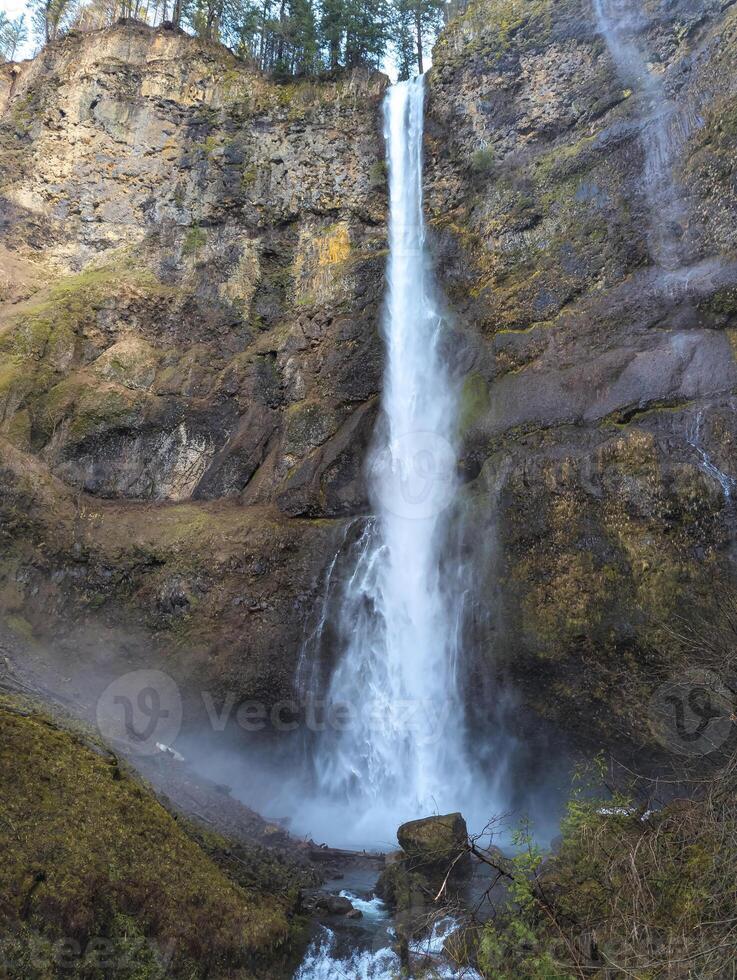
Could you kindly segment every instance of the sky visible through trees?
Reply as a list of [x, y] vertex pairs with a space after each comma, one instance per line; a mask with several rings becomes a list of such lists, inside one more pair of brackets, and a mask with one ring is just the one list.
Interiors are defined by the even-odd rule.
[[428, 68], [431, 47], [449, 12], [451, 0], [0, 0], [0, 59], [15, 60], [32, 56], [42, 45], [63, 35], [69, 29], [93, 30], [113, 23], [120, 17], [134, 18], [154, 25], [169, 22], [203, 38], [221, 41], [237, 54], [256, 63], [264, 72], [279, 77], [300, 77], [363, 65], [384, 70], [402, 80], [422, 72]]

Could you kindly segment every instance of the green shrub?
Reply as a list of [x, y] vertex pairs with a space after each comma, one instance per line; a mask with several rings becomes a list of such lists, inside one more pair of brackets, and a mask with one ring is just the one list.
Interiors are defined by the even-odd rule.
[[388, 169], [386, 162], [383, 160], [378, 160], [373, 163], [369, 169], [369, 176], [371, 186], [376, 188], [385, 186], [387, 181]]
[[732, 937], [737, 929], [737, 800], [722, 776], [700, 787], [700, 798], [678, 801], [654, 813], [622, 794], [606, 800], [590, 796], [590, 788], [578, 790], [569, 803], [558, 850], [546, 858], [525, 830], [515, 838], [519, 851], [513, 862], [507, 900], [482, 929], [477, 950], [478, 967], [489, 980], [561, 980], [587, 976], [630, 976], [649, 980], [718, 979], [730, 975], [734, 946]]
[[207, 242], [207, 231], [198, 225], [192, 225], [189, 229], [185, 237], [183, 245], [183, 254], [188, 256], [196, 254]]
[[472, 154], [470, 163], [471, 169], [475, 174], [482, 175], [488, 175], [493, 171], [495, 162], [495, 156], [492, 148], [487, 147], [478, 149]]

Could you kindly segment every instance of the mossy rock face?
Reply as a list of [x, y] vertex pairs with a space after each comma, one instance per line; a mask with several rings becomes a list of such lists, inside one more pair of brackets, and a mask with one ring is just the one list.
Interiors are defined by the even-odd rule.
[[150, 390], [156, 376], [156, 369], [160, 355], [151, 345], [141, 338], [131, 337], [122, 340], [105, 350], [93, 365], [94, 372], [106, 380], [116, 382], [128, 388]]
[[399, 913], [407, 913], [424, 909], [430, 898], [430, 886], [427, 878], [422, 872], [410, 870], [404, 861], [398, 860], [388, 865], [382, 872], [376, 884], [376, 893], [391, 909]]
[[285, 441], [285, 453], [300, 458], [308, 452], [324, 443], [338, 429], [339, 421], [336, 413], [323, 404], [319, 403], [298, 403], [290, 407], [287, 414]]
[[[16, 196], [35, 200], [53, 185], [54, 204], [35, 213], [22, 211], [0, 245], [0, 256], [20, 251], [29, 267], [21, 302], [0, 311], [0, 425], [18, 448], [35, 451], [63, 481], [100, 497], [166, 499], [247, 495], [247, 503], [280, 503], [297, 458], [336, 438], [338, 425], [376, 396], [381, 376], [381, 342], [375, 327], [382, 290], [386, 203], [372, 176], [384, 155], [376, 124], [387, 78], [361, 69], [332, 78], [276, 84], [218, 46], [141, 25], [119, 24], [91, 36], [72, 34], [38, 55], [33, 72], [17, 77], [0, 120], [0, 185], [10, 173], [25, 175]], [[319, 517], [359, 511], [364, 505], [362, 480], [347, 481], [335, 462], [342, 445], [327, 447], [309, 497], [309, 511]], [[90, 129], [72, 168], [57, 158], [61, 134], [49, 120]], [[31, 119], [19, 151], [14, 127], [20, 115]], [[111, 89], [102, 99], [92, 78], [110, 77]], [[312, 418], [296, 421], [300, 405], [313, 406]], [[0, 274], [0, 295], [16, 297]]]
[[[64, 634], [64, 656], [72, 660], [100, 630], [118, 651], [135, 635], [141, 647], [165, 654], [182, 683], [272, 703], [290, 696], [302, 635], [315, 604], [326, 556], [338, 550], [342, 521], [367, 511], [363, 464], [382, 374], [382, 344], [378, 329], [386, 248], [386, 195], [376, 190], [383, 167], [380, 109], [388, 79], [365, 68], [277, 85], [223, 48], [175, 31], [127, 23], [88, 33], [71, 32], [19, 69], [0, 66], [0, 189], [4, 194], [0, 229], [0, 610], [28, 640]], [[78, 147], [72, 162], [61, 150], [72, 141]]]
[[[270, 704], [293, 696], [293, 677], [305, 621], [318, 605], [325, 556], [339, 548], [342, 525], [328, 521], [291, 521], [264, 507], [244, 507], [237, 501], [195, 501], [135, 508], [124, 502], [104, 501], [71, 493], [37, 461], [0, 439], [3, 463], [0, 474], [0, 617], [21, 616], [30, 624], [36, 643], [52, 642], [69, 668], [93, 656], [102, 634], [111, 653], [123, 656], [130, 645], [164, 657], [184, 690], [205, 690]], [[59, 623], [68, 624], [60, 637]]]
[[[72, 976], [98, 976], [89, 972], [98, 953], [131, 960], [126, 977], [251, 977], [284, 949], [289, 940], [288, 897], [247, 890], [223, 872], [140, 782], [120, 769], [114, 757], [92, 749], [42, 717], [0, 703], [0, 835], [4, 857], [0, 871], [0, 917], [7, 956], [20, 955], [24, 941], [32, 941], [49, 976], [57, 976], [53, 956], [67, 942]], [[23, 962], [12, 976], [23, 975]]]
[[[664, 12], [646, 4], [634, 38], [670, 100], [680, 134], [670, 142], [669, 178], [688, 218], [674, 230], [682, 268], [670, 277], [650, 254], [662, 217], [648, 198], [645, 174], [655, 134], [646, 91], [623, 81], [589, 4], [576, 0], [474, 1], [453, 20], [439, 40], [427, 80], [426, 203], [439, 278], [461, 326], [458, 355], [467, 367], [461, 391], [460, 436], [463, 473], [464, 554], [477, 575], [474, 670], [495, 685], [510, 676], [521, 701], [507, 722], [527, 740], [540, 714], [585, 745], [631, 743], [657, 751], [647, 720], [647, 702], [655, 686], [675, 665], [678, 651], [667, 629], [687, 601], [701, 607], [715, 588], [732, 583], [737, 426], [730, 400], [737, 386], [734, 340], [737, 206], [735, 191], [737, 12], [709, 0], [698, 6], [686, 0]], [[690, 118], [687, 105], [700, 105], [698, 124]], [[479, 719], [495, 708], [479, 703]]]
[[[490, 623], [504, 622], [504, 631], [490, 631], [481, 669], [509, 671], [526, 704], [586, 744], [612, 744], [627, 738], [639, 746], [654, 746], [644, 705], [677, 660], [677, 646], [668, 631], [687, 603], [705, 608], [714, 589], [730, 580], [729, 552], [734, 525], [730, 503], [718, 481], [699, 465], [699, 454], [687, 445], [676, 453], [672, 426], [687, 428], [687, 422], [665, 411], [650, 418], [648, 428], [623, 427], [580, 449], [566, 432], [529, 439], [527, 452], [498, 453], [478, 480], [481, 485], [469, 501], [468, 546], [485, 559], [486, 578], [477, 584], [479, 608], [488, 610]], [[712, 425], [715, 442], [720, 426]], [[509, 723], [522, 719], [516, 712]]]

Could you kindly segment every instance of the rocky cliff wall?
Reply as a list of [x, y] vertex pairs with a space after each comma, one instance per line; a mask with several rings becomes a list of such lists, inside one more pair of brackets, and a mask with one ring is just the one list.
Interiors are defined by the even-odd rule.
[[[2, 388], [4, 423], [14, 444], [38, 454], [66, 482], [98, 496], [166, 500], [244, 495], [247, 503], [279, 500], [285, 513], [353, 511], [357, 500], [355, 443], [366, 428], [367, 404], [378, 388], [379, 349], [374, 312], [380, 294], [385, 228], [380, 126], [376, 110], [385, 81], [381, 76], [349, 76], [334, 84], [270, 85], [218, 47], [207, 48], [174, 32], [122, 25], [96, 35], [69, 38], [18, 69], [5, 69], [13, 81], [3, 125], [3, 229], [16, 263], [28, 260], [29, 298], [6, 313], [3, 346], [10, 363]], [[341, 473], [323, 501], [320, 474], [327, 466]]]
[[[171, 31], [123, 25], [53, 45], [33, 62], [0, 68], [3, 111], [0, 139], [2, 499], [0, 604], [17, 630], [36, 641], [52, 635], [65, 656], [157, 649], [188, 674], [270, 701], [289, 693], [301, 637], [348, 518], [367, 508], [361, 467], [374, 419], [382, 365], [378, 322], [385, 248], [386, 195], [380, 105], [386, 78], [358, 73], [327, 81], [275, 85], [227, 54]], [[585, 740], [653, 740], [643, 704], [676, 656], [664, 628], [689, 600], [700, 604], [732, 577], [737, 299], [735, 267], [736, 15], [728, 3], [647, 5], [634, 34], [666, 101], [620, 75], [591, 7], [581, 0], [479, 0], [442, 35], [429, 78], [425, 173], [433, 246], [453, 325], [451, 350], [462, 386], [464, 548], [478, 582], [471, 689], [487, 692], [509, 670], [527, 705]], [[654, 130], [666, 123], [664, 162], [680, 203], [678, 220], [661, 221], [647, 176]], [[654, 228], [677, 242], [678, 262], [667, 269], [653, 259]]]
[[29, 63], [2, 66], [0, 146], [0, 289], [0, 437], [2, 441], [2, 606], [26, 634], [68, 647], [176, 650], [179, 662], [193, 657], [207, 676], [269, 699], [289, 689], [303, 623], [338, 528], [330, 520], [365, 508], [361, 463], [374, 418], [382, 358], [376, 311], [382, 294], [386, 203], [380, 107], [385, 77], [358, 72], [325, 82], [272, 85], [217, 45], [208, 47], [180, 33], [127, 24], [89, 35], [70, 35]]
[[[732, 496], [737, 468], [735, 407], [737, 299], [735, 267], [737, 98], [737, 17], [730, 3], [614, 4], [625, 38], [643, 60], [623, 73], [597, 21], [595, 5], [577, 0], [518, 2], [479, 0], [440, 38], [431, 75], [427, 175], [438, 265], [455, 314], [465, 373], [463, 434], [474, 539], [485, 527], [488, 558], [480, 589], [481, 605], [491, 597], [497, 628], [485, 643], [493, 661], [501, 652], [530, 703], [584, 737], [650, 741], [652, 720], [645, 709], [652, 687], [673, 668], [674, 644], [664, 628], [691, 602], [701, 606], [734, 578], [730, 558], [735, 529]], [[661, 235], [671, 240], [678, 259], [665, 267], [652, 243]], [[666, 197], [678, 205], [678, 221], [665, 208]]]

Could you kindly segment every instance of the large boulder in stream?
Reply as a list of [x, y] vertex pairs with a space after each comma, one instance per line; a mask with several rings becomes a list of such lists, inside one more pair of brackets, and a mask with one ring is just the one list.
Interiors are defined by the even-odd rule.
[[460, 812], [434, 816], [419, 819], [402, 824], [397, 831], [397, 839], [407, 859], [415, 867], [443, 870], [445, 874], [453, 863], [466, 869], [470, 866], [467, 849], [468, 841], [468, 833], [466, 823]]
[[325, 894], [319, 894], [315, 902], [315, 908], [322, 909], [333, 915], [349, 915], [356, 911], [351, 901], [347, 898], [341, 895]]
[[471, 862], [468, 850], [468, 834], [465, 820], [459, 812], [418, 819], [402, 824], [397, 831], [397, 838], [402, 850], [395, 854], [387, 856], [387, 865], [377, 884], [377, 892], [390, 907], [400, 912], [419, 911], [432, 902], [444, 883], [455, 885], [464, 880], [471, 871]]

